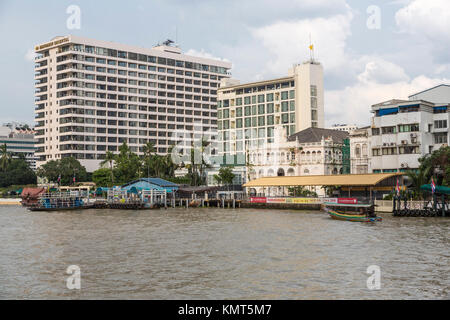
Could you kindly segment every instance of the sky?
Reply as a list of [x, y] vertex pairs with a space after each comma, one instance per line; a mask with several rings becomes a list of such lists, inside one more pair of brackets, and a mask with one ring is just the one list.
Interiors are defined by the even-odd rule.
[[[371, 115], [369, 106], [394, 98], [405, 98], [414, 93], [442, 83], [450, 84], [450, 1], [446, 0], [212, 0], [132, 0], [128, 1], [42, 0], [38, 1], [0, 0], [0, 64], [2, 68], [0, 83], [0, 124], [11, 121], [34, 123], [34, 45], [48, 41], [56, 36], [69, 34], [149, 48], [169, 38], [177, 41], [184, 53], [232, 61], [232, 76], [242, 82], [254, 81], [286, 76], [289, 68], [308, 59], [310, 39], [314, 46], [315, 59], [322, 63], [324, 70], [325, 102], [325, 125], [344, 124], [369, 125]], [[68, 29], [67, 22], [71, 14], [66, 11], [71, 4], [80, 7], [80, 29]]]

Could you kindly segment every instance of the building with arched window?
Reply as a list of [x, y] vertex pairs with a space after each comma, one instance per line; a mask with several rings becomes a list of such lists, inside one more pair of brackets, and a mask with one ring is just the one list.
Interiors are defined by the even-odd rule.
[[[267, 143], [260, 147], [249, 149], [247, 158], [254, 161], [250, 164], [251, 170], [250, 181], [256, 179], [267, 177], [271, 177], [317, 175], [337, 175], [343, 173], [343, 154], [342, 149], [344, 144], [344, 140], [348, 137], [348, 133], [344, 131], [316, 128], [309, 128], [288, 136], [280, 125], [279, 127], [275, 127], [274, 143]], [[271, 187], [270, 190], [264, 190], [275, 196], [283, 191], [279, 188]], [[324, 191], [319, 188], [313, 187], [319, 195]]]

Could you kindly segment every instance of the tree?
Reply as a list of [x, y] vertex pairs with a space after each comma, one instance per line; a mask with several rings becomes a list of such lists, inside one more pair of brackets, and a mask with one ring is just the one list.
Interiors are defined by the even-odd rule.
[[156, 150], [154, 146], [154, 144], [149, 141], [142, 147], [144, 155], [143, 158], [143, 162], [147, 173], [147, 177], [150, 177], [152, 172], [154, 171], [152, 165], [152, 160], [157, 156], [156, 154]]
[[134, 180], [140, 176], [141, 168], [142, 165], [141, 160], [136, 154], [132, 152], [125, 142], [119, 147], [119, 153], [116, 158], [115, 163], [116, 163], [115, 172], [115, 176], [119, 184], [121, 184]]
[[220, 168], [218, 175], [214, 175], [214, 179], [220, 184], [222, 183], [225, 185], [231, 185], [235, 176], [235, 174], [233, 174], [232, 169], [231, 167], [224, 167]]
[[439, 185], [450, 186], [450, 146], [443, 146], [435, 151], [420, 158], [419, 161], [420, 164], [418, 170], [423, 175], [425, 183], [429, 183], [431, 181], [431, 177], [433, 176], [436, 184]]
[[6, 143], [0, 146], [0, 170], [5, 172], [11, 160], [11, 155], [7, 150], [7, 148]]
[[108, 163], [109, 165], [110, 175], [110, 179], [111, 185], [114, 185], [114, 179], [113, 164], [114, 160], [115, 162], [116, 157], [117, 156], [112, 153], [113, 152], [107, 151], [105, 155], [105, 159], [99, 164], [102, 166], [103, 166]]
[[88, 177], [85, 166], [82, 166], [78, 160], [72, 157], [67, 157], [61, 159], [55, 160], [51, 160], [40, 167], [37, 171], [38, 176], [47, 178], [49, 182], [57, 182], [60, 175], [61, 177], [60, 185], [69, 185], [73, 183], [73, 179], [75, 176], [76, 181], [86, 181]]
[[28, 163], [24, 159], [17, 158], [11, 160], [5, 170], [6, 171], [0, 171], [0, 187], [6, 187], [12, 185], [19, 185], [36, 184], [37, 180], [35, 172], [29, 167]]
[[111, 185], [111, 183], [110, 176], [111, 178], [110, 169], [106, 168], [101, 168], [93, 172], [92, 179], [94, 183], [95, 183], [97, 187], [110, 187]]

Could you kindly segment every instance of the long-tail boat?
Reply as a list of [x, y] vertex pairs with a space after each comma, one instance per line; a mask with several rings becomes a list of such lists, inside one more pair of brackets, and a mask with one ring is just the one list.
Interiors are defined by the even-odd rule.
[[324, 203], [324, 207], [325, 211], [329, 214], [331, 218], [338, 220], [352, 221], [361, 222], [377, 222], [382, 221], [382, 217], [377, 217], [374, 210], [374, 205], [370, 204], [351, 204], [329, 203]]

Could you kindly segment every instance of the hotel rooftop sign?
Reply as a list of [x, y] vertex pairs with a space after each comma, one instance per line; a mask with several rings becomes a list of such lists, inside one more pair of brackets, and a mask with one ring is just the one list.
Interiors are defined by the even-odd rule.
[[35, 51], [43, 50], [44, 49], [58, 45], [64, 43], [69, 42], [69, 38], [67, 37], [60, 39], [49, 42], [41, 45], [35, 46]]

